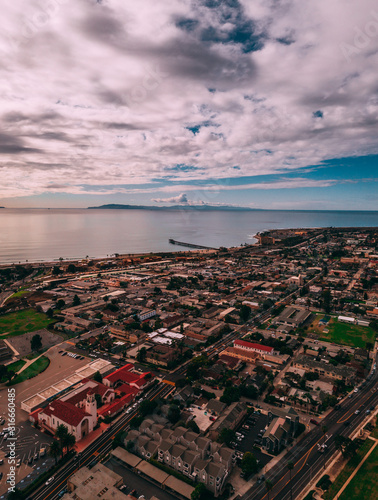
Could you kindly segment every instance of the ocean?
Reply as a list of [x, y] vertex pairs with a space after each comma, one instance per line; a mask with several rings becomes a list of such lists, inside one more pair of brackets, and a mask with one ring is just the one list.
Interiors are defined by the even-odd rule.
[[168, 243], [169, 238], [211, 247], [231, 247], [246, 243], [255, 243], [254, 236], [257, 232], [277, 228], [346, 227], [378, 227], [378, 211], [371, 212], [353, 211], [222, 211], [171, 210], [157, 211], [150, 210], [68, 209], [0, 209], [0, 264], [10, 263], [46, 261], [63, 259], [100, 258], [118, 254], [142, 253], [186, 250]]

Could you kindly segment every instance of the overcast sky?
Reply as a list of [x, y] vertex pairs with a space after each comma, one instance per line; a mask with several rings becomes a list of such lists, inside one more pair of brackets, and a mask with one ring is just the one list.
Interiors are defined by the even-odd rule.
[[227, 204], [279, 209], [378, 209], [378, 131], [378, 6], [375, 0], [159, 0], [19, 0], [3, 5], [0, 39], [0, 168], [0, 204], [9, 207], [81, 207], [106, 203], [157, 204]]

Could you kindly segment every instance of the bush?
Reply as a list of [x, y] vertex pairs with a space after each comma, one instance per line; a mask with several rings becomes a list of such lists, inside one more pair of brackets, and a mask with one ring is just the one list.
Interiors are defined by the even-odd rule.
[[318, 482], [316, 485], [316, 487], [318, 487], [322, 489], [324, 491], [328, 490], [332, 483], [330, 480], [330, 479], [329, 475], [325, 474]]

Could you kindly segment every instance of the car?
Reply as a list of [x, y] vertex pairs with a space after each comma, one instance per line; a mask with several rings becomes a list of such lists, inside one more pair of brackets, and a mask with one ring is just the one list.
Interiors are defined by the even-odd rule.
[[35, 453], [34, 458], [35, 461], [39, 459], [39, 453], [37, 453], [39, 452]]
[[60, 355], [63, 351], [64, 350], [59, 350], [58, 352]]
[[2, 459], [0, 459], [0, 465], [3, 465], [4, 464], [4, 460]]
[[360, 412], [361, 411], [357, 409], [355, 412], [355, 413], [357, 416]]
[[20, 467], [21, 463], [22, 463], [20, 458], [19, 460], [18, 458], [16, 465], [16, 467]]
[[32, 464], [33, 460], [33, 456], [30, 456], [28, 460], [28, 463], [29, 465]]
[[4, 457], [5, 455], [5, 458], [8, 458], [10, 455], [10, 451], [6, 452], [8, 453], [5, 453]]
[[354, 391], [354, 393], [357, 393], [359, 389], [357, 388], [355, 388]]
[[3, 437], [4, 440], [6, 441], [8, 438], [9, 434], [7, 433], [5, 433]]
[[368, 414], [372, 413], [371, 412], [368, 408], [365, 413]]
[[68, 491], [67, 488], [65, 488], [59, 492], [58, 497], [60, 498]]
[[54, 479], [54, 476], [51, 476], [45, 483], [46, 486], [50, 484]]
[[351, 399], [353, 396], [353, 394], [349, 394], [348, 398]]
[[310, 423], [311, 423], [315, 425], [320, 425], [318, 421], [314, 419], [310, 419]]
[[67, 355], [67, 352], [65, 351], [60, 355], [64, 356]]
[[210, 421], [214, 421], [217, 419], [215, 417], [211, 416], [210, 418], [209, 416]]
[[3, 475], [2, 471], [1, 473], [0, 471], [0, 481], [2, 479]]
[[4, 425], [5, 423], [5, 419], [3, 418], [0, 423], [0, 425]]

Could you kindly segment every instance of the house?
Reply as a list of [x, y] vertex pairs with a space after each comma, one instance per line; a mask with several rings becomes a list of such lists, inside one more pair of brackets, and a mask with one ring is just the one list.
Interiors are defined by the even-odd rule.
[[367, 350], [362, 348], [359, 348], [355, 350], [354, 355], [355, 360], [360, 362], [364, 362], [368, 361], [369, 357], [369, 354]]
[[240, 402], [235, 402], [228, 406], [221, 414], [211, 427], [209, 435], [212, 440], [217, 440], [221, 432], [224, 428], [231, 429], [235, 429], [239, 424], [247, 413], [247, 407], [244, 403]]
[[278, 454], [284, 446], [287, 446], [289, 440], [293, 438], [298, 427], [299, 421], [299, 415], [291, 407], [288, 411], [284, 409], [277, 408], [268, 412], [268, 420], [269, 424], [262, 438], [262, 446], [268, 453]]
[[180, 426], [173, 430], [156, 423], [151, 419], [145, 419], [137, 431], [130, 431], [126, 437], [125, 444], [133, 441], [135, 453], [148, 459], [156, 453], [158, 460], [194, 480], [204, 483], [207, 488], [217, 496], [222, 492], [228, 477], [231, 472], [236, 460], [236, 456], [233, 450], [202, 436], [197, 433]]
[[261, 344], [253, 343], [246, 341], [237, 339], [233, 341], [234, 348], [249, 352], [255, 352], [261, 355], [262, 356], [269, 354], [270, 355], [274, 355], [276, 354], [273, 347], [266, 346]]

